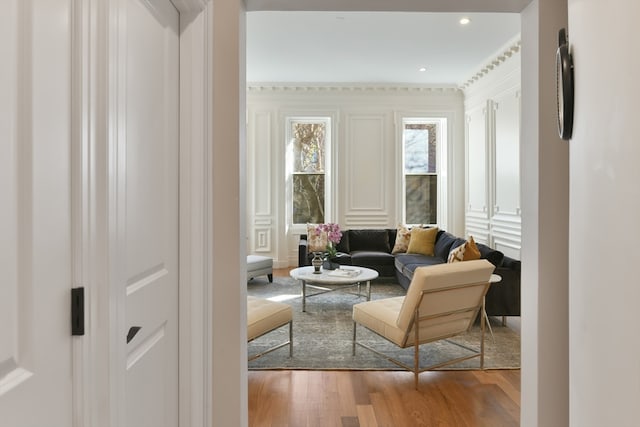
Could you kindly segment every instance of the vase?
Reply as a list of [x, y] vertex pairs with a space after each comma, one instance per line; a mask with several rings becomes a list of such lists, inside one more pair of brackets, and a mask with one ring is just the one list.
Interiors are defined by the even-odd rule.
[[325, 270], [334, 270], [338, 268], [339, 268], [339, 264], [334, 262], [329, 258], [325, 259], [322, 265]]
[[320, 269], [323, 264], [323, 253], [319, 252], [314, 252], [313, 255], [314, 255], [312, 260], [311, 263], [314, 269], [313, 273], [315, 274], [319, 274], [321, 273]]

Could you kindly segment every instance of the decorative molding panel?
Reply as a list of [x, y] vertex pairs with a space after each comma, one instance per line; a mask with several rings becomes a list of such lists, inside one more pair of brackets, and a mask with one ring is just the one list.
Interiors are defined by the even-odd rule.
[[488, 205], [487, 192], [487, 162], [486, 139], [487, 130], [486, 125], [486, 109], [482, 108], [471, 111], [467, 114], [466, 130], [467, 140], [466, 148], [467, 178], [467, 210], [471, 212], [486, 213]]
[[272, 252], [271, 241], [272, 229], [269, 227], [255, 227], [253, 231], [253, 252]]
[[249, 160], [248, 164], [249, 170], [253, 171], [251, 175], [253, 184], [250, 188], [253, 205], [253, 213], [256, 215], [272, 215], [272, 204], [274, 187], [272, 182], [273, 164], [272, 155], [274, 148], [272, 138], [272, 116], [271, 112], [259, 111], [252, 114], [251, 124], [249, 129], [252, 134], [248, 146]]
[[388, 177], [387, 172], [387, 150], [385, 138], [386, 130], [385, 122], [389, 122], [386, 114], [361, 115], [357, 114], [347, 114], [345, 118], [345, 129], [346, 139], [351, 143], [342, 151], [346, 154], [338, 160], [346, 180], [346, 189], [345, 193], [346, 201], [345, 216], [356, 214], [386, 213], [387, 207], [386, 202]]
[[520, 93], [517, 89], [494, 100], [495, 107], [493, 111], [494, 135], [493, 153], [494, 157], [493, 179], [494, 213], [519, 215], [520, 201], [520, 138], [519, 134], [520, 124]]
[[375, 215], [371, 214], [362, 215], [354, 214], [349, 214], [351, 215], [346, 215], [343, 222], [346, 229], [352, 229], [375, 228], [388, 228], [391, 220], [390, 216], [386, 214]]

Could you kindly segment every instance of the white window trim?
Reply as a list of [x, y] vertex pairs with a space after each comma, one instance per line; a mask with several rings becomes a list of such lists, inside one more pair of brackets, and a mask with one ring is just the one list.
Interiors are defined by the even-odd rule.
[[294, 123], [324, 123], [326, 127], [325, 138], [325, 162], [324, 166], [325, 184], [324, 194], [325, 192], [324, 209], [325, 222], [332, 222], [333, 215], [334, 179], [333, 144], [334, 138], [333, 115], [319, 115], [307, 116], [303, 114], [285, 116], [285, 173], [286, 185], [285, 192], [287, 228], [294, 233], [301, 234], [306, 234], [306, 224], [293, 224], [293, 206], [292, 202], [293, 196], [293, 156], [291, 140], [292, 138], [291, 128]]
[[406, 191], [405, 180], [405, 172], [404, 161], [405, 157], [404, 148], [404, 124], [408, 121], [413, 121], [418, 123], [435, 124], [438, 133], [436, 137], [437, 142], [436, 165], [437, 185], [437, 226], [443, 229], [447, 229], [448, 210], [450, 210], [448, 193], [449, 189], [448, 180], [449, 158], [449, 154], [452, 144], [449, 143], [449, 127], [451, 124], [451, 119], [448, 115], [427, 113], [398, 113], [395, 118], [397, 134], [396, 141], [398, 165], [397, 170], [397, 193], [396, 201], [398, 209], [398, 217], [402, 222], [406, 224], [406, 208], [405, 195]]

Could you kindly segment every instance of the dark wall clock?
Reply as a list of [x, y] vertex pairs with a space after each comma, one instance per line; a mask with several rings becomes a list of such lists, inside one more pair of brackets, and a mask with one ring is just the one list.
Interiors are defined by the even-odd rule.
[[560, 138], [567, 140], [571, 139], [573, 126], [574, 96], [573, 61], [568, 46], [566, 31], [564, 28], [559, 31], [559, 36], [558, 47], [556, 55], [556, 80], [557, 102], [557, 108], [558, 130]]

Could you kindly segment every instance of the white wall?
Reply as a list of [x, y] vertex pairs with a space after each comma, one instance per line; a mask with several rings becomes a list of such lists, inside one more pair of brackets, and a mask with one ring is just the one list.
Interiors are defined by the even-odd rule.
[[247, 141], [248, 158], [247, 179], [247, 219], [248, 251], [272, 256], [277, 267], [297, 265], [297, 236], [307, 230], [287, 227], [286, 207], [285, 121], [287, 116], [332, 116], [333, 160], [335, 174], [331, 186], [336, 196], [327, 216], [345, 228], [394, 228], [402, 221], [401, 176], [397, 166], [400, 162], [399, 125], [402, 116], [446, 117], [448, 121], [449, 153], [446, 166], [448, 206], [447, 216], [438, 222], [441, 227], [459, 235], [464, 234], [464, 149], [462, 93], [457, 89], [443, 88], [354, 86], [260, 86], [253, 83], [248, 90]]
[[520, 160], [520, 103], [521, 87], [520, 44], [519, 40], [514, 40], [486, 61], [487, 65], [463, 86], [465, 95], [465, 143], [466, 165], [465, 234], [474, 236], [475, 240], [489, 245], [516, 259], [520, 259], [521, 239]]
[[571, 425], [576, 427], [637, 426], [640, 418], [638, 403], [640, 399], [640, 344], [638, 340], [637, 307], [640, 300], [640, 282], [636, 268], [640, 262], [639, 229], [640, 207], [637, 188], [640, 177], [638, 162], [640, 158], [640, 121], [637, 116], [640, 85], [636, 75], [640, 65], [637, 35], [637, 17], [640, 13], [640, 3], [634, 0], [607, 2], [589, 2], [569, 0], [569, 40], [574, 59], [576, 103], [573, 138], [567, 144], [570, 148], [570, 300], [570, 359]]
[[521, 286], [522, 316], [521, 426], [526, 427], [550, 427], [569, 425], [568, 348], [568, 220], [569, 178], [568, 173], [569, 147], [558, 138], [556, 123], [555, 72], [555, 52], [557, 47], [558, 29], [566, 25], [566, 2], [556, 0], [534, 0], [522, 13], [522, 123], [521, 127], [522, 191], [522, 278]]

